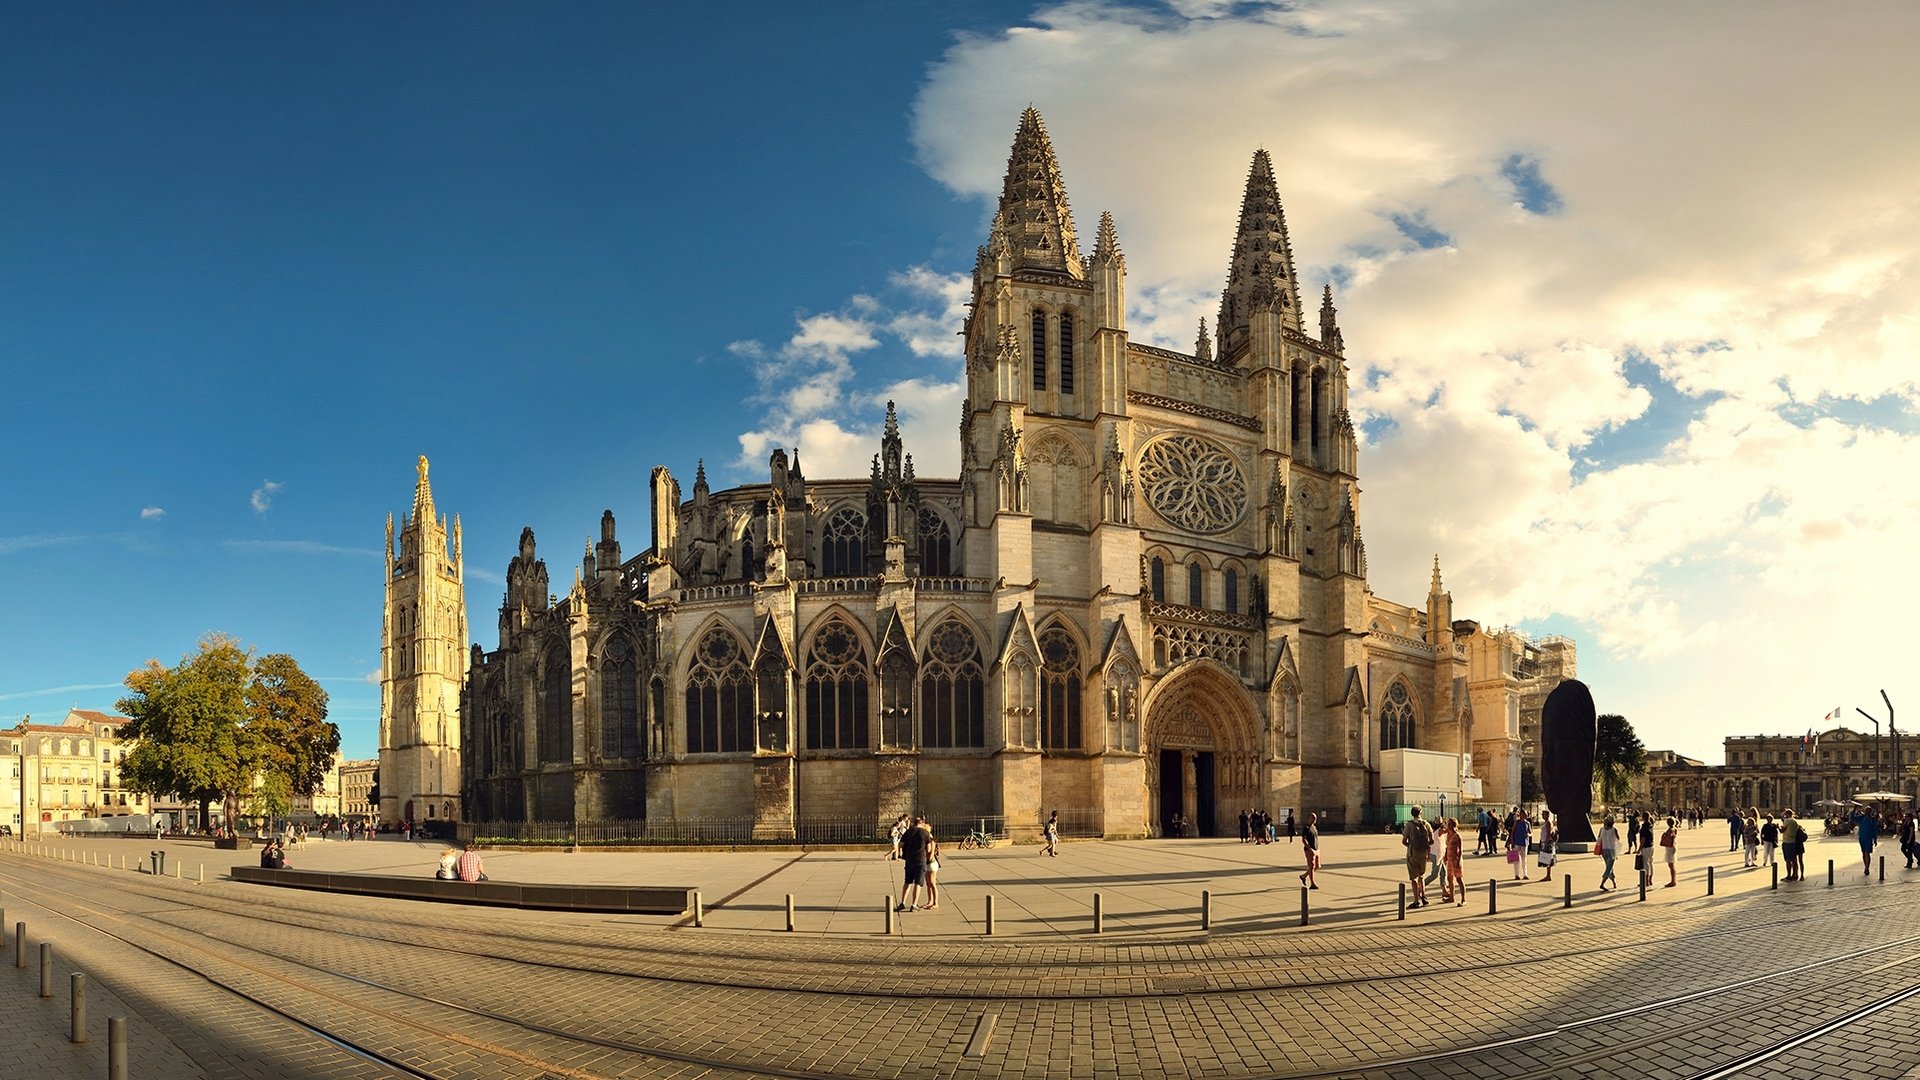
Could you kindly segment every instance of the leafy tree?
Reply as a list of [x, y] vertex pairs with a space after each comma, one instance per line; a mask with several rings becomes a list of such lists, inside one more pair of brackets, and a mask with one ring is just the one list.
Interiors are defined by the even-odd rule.
[[[231, 636], [212, 633], [171, 669], [151, 660], [125, 678], [130, 693], [116, 707], [131, 719], [123, 734], [132, 744], [122, 770], [128, 787], [151, 794], [174, 793], [197, 802], [203, 821], [214, 798], [222, 800], [229, 828], [258, 787], [271, 805], [282, 805], [293, 792], [312, 793], [339, 743], [338, 728], [325, 720], [326, 694], [288, 657], [277, 654], [258, 661]], [[316, 773], [312, 760], [322, 758]]]
[[373, 812], [377, 817], [380, 797], [379, 783], [380, 784], [378, 765], [376, 765], [371, 775], [369, 790], [366, 799], [373, 808]]
[[1602, 802], [1616, 804], [1625, 801], [1631, 792], [1631, 777], [1645, 774], [1645, 749], [1633, 727], [1623, 716], [1616, 714], [1601, 714], [1597, 718], [1594, 776], [1601, 789]]
[[286, 654], [269, 654], [255, 663], [247, 694], [249, 710], [248, 731], [263, 791], [273, 791], [285, 798], [311, 794], [323, 785], [334, 754], [339, 750], [340, 738], [337, 726], [326, 719], [327, 693]]
[[1537, 766], [1532, 763], [1523, 763], [1521, 773], [1521, 802], [1526, 803], [1534, 803], [1540, 801], [1543, 797], [1543, 789], [1539, 779]]

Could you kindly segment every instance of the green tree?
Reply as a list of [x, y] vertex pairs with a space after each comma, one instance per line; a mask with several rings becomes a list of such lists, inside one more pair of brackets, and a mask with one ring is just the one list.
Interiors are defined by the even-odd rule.
[[245, 804], [255, 803], [268, 812], [283, 811], [293, 794], [310, 794], [318, 787], [339, 744], [338, 727], [325, 720], [326, 693], [287, 656], [275, 653], [258, 661], [231, 636], [212, 634], [171, 669], [152, 660], [125, 678], [130, 693], [116, 707], [132, 720], [123, 734], [132, 744], [122, 771], [128, 787], [151, 794], [174, 793], [197, 802], [203, 821], [214, 798], [222, 800], [227, 826], [232, 827]]
[[1645, 749], [1633, 727], [1623, 716], [1616, 714], [1600, 714], [1597, 719], [1594, 778], [1600, 786], [1602, 802], [1616, 804], [1625, 801], [1631, 792], [1631, 778], [1645, 773]]
[[268, 654], [254, 665], [248, 691], [250, 749], [263, 792], [270, 792], [282, 799], [311, 794], [323, 786], [334, 754], [339, 750], [340, 738], [337, 726], [326, 719], [328, 694], [286, 654]]
[[1538, 767], [1532, 763], [1523, 763], [1521, 773], [1521, 802], [1526, 803], [1535, 803], [1543, 799], [1543, 789], [1538, 776]]

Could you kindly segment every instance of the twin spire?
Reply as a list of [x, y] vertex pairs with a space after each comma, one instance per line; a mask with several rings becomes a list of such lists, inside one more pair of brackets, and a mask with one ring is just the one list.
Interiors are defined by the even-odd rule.
[[[1255, 153], [1248, 173], [1226, 284], [1210, 345], [1221, 359], [1232, 359], [1249, 337], [1253, 317], [1262, 311], [1277, 314], [1285, 328], [1303, 331], [1298, 283], [1284, 214], [1269, 152], [1263, 148]], [[1014, 269], [1052, 271], [1083, 280], [1086, 274], [1059, 165], [1039, 112], [1030, 106], [1023, 111], [1010, 155], [989, 247], [1009, 255]], [[1102, 214], [1091, 262], [1098, 264], [1121, 258], [1110, 214]], [[1321, 340], [1336, 350], [1340, 347], [1329, 285], [1321, 308]]]

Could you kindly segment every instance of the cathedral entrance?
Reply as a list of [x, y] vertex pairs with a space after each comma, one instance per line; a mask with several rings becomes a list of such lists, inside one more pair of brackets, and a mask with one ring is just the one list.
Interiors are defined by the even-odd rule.
[[1161, 836], [1178, 835], [1173, 827], [1176, 815], [1186, 823], [1185, 836], [1220, 836], [1234, 832], [1233, 821], [1239, 810], [1263, 805], [1254, 714], [1245, 692], [1231, 674], [1209, 661], [1195, 661], [1162, 681], [1149, 693], [1145, 705], [1147, 750], [1158, 766], [1149, 773], [1149, 818]]

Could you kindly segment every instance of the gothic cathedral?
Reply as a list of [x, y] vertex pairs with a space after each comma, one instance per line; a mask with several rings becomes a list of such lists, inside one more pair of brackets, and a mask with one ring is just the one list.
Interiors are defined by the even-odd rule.
[[[1425, 609], [1385, 601], [1370, 592], [1345, 352], [1329, 286], [1310, 334], [1272, 165], [1264, 150], [1252, 158], [1218, 315], [1185, 353], [1132, 342], [1127, 332], [1126, 260], [1109, 214], [1083, 256], [1056, 155], [1037, 112], [1020, 118], [997, 212], [974, 266], [957, 479], [917, 477], [890, 407], [868, 478], [808, 480], [796, 453], [774, 452], [766, 481], [714, 492], [699, 468], [688, 499], [665, 468], [653, 470], [650, 546], [624, 560], [610, 510], [564, 597], [554, 599], [530, 529], [508, 567], [496, 649], [474, 647], [461, 715], [467, 816], [477, 822], [643, 821], [653, 835], [700, 831], [766, 838], [864, 836], [902, 811], [925, 813], [949, 830], [986, 817], [1027, 835], [1055, 808], [1073, 832], [1110, 836], [1161, 835], [1177, 821], [1224, 833], [1241, 808], [1319, 810], [1332, 826], [1355, 825], [1410, 793], [1396, 751], [1426, 751], [1453, 771], [1437, 790], [1518, 799], [1523, 641], [1455, 618], [1436, 563]], [[394, 565], [388, 610], [391, 646], [410, 640], [393, 598], [431, 595], [428, 566]], [[410, 531], [431, 522], [424, 470]], [[430, 560], [435, 532], [403, 547]]]
[[386, 525], [385, 600], [381, 654], [381, 712], [379, 754], [379, 820], [386, 824], [462, 818], [460, 698], [468, 675], [468, 633], [464, 595], [460, 520], [454, 517], [450, 549], [447, 519], [436, 516], [428, 476], [428, 460], [420, 456], [414, 502], [397, 538], [391, 514]]

